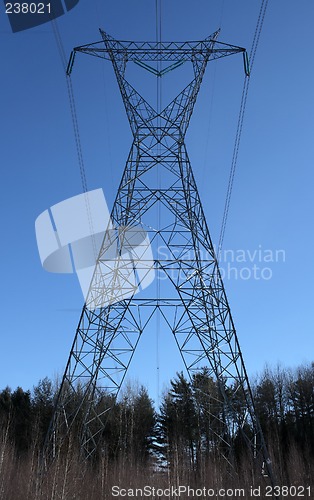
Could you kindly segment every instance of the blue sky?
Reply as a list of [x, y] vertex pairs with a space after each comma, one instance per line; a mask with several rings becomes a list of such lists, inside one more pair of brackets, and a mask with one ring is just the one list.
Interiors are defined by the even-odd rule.
[[[288, 367], [313, 360], [313, 232], [314, 98], [313, 37], [314, 5], [312, 0], [270, 0], [252, 74], [234, 187], [224, 243], [226, 258], [222, 265], [226, 274], [225, 285], [249, 375], [253, 376], [268, 363], [272, 366], [279, 362]], [[1, 4], [0, 14], [1, 90], [1, 289], [0, 386], [30, 388], [45, 376], [54, 377], [62, 374], [76, 328], [83, 300], [75, 275], [49, 274], [42, 269], [37, 250], [34, 228], [35, 218], [51, 205], [82, 192], [82, 188], [64, 72], [50, 23], [13, 35]], [[241, 55], [209, 63], [187, 136], [187, 146], [209, 226], [214, 242], [218, 241], [244, 77]], [[110, 63], [78, 54], [72, 75], [88, 189], [103, 188], [109, 207], [113, 202], [131, 143], [131, 135]], [[162, 39], [167, 40], [200, 40], [221, 27], [220, 40], [250, 49], [260, 6], [258, 0], [224, 0], [162, 0]], [[117, 39], [155, 40], [155, 0], [80, 0], [78, 6], [57, 21], [66, 54], [75, 46], [99, 40], [98, 27], [102, 28]], [[148, 386], [154, 399], [182, 364], [170, 333], [166, 331], [152, 332], [142, 338], [132, 363], [129, 376]], [[156, 82], [143, 75], [137, 86], [150, 96]], [[165, 88], [178, 83], [174, 73], [162, 82]], [[253, 279], [253, 265], [258, 267], [266, 279]], [[278, 262], [273, 261], [280, 250]]]

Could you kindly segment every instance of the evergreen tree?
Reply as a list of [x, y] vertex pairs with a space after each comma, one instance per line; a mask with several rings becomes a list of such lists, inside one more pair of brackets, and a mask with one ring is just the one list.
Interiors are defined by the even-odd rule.
[[32, 403], [34, 418], [35, 431], [37, 431], [39, 435], [40, 443], [43, 444], [45, 437], [47, 433], [50, 421], [52, 417], [53, 412], [55, 392], [52, 381], [47, 377], [39, 381], [38, 385], [33, 388]]
[[200, 440], [199, 427], [199, 421], [192, 389], [191, 384], [184, 376], [182, 372], [177, 374], [176, 378], [171, 381], [171, 389], [164, 397], [161, 406], [159, 422], [159, 436], [161, 448], [164, 457], [172, 469], [180, 467], [185, 467], [189, 470], [196, 470], [197, 452]]
[[32, 415], [31, 396], [30, 391], [24, 391], [20, 386], [11, 394], [12, 410], [12, 424], [10, 429], [11, 431], [12, 439], [14, 440], [17, 451], [22, 452], [27, 451], [32, 442]]

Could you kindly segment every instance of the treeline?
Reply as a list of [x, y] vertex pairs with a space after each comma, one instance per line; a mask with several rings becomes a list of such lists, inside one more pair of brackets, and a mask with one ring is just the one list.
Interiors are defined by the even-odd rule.
[[[174, 483], [183, 482], [200, 484], [228, 477], [215, 451], [219, 446], [219, 418], [215, 418], [222, 409], [217, 402], [217, 385], [208, 375], [205, 367], [189, 381], [181, 372], [170, 383], [169, 390], [163, 395], [160, 407], [157, 411], [145, 387], [126, 386], [118, 401], [113, 402], [106, 428], [101, 438], [101, 453], [90, 477], [101, 474], [102, 496], [112, 478], [110, 475], [122, 477], [126, 470], [133, 470], [131, 481], [141, 472], [143, 478], [158, 476], [158, 480]], [[252, 385], [256, 408], [276, 474], [282, 484], [309, 484], [314, 474], [314, 363], [291, 370], [283, 368], [265, 369]], [[11, 474], [28, 463], [32, 471], [40, 467], [40, 454], [53, 411], [58, 386], [45, 377], [32, 391], [25, 391], [20, 387], [14, 390], [6, 388], [0, 392], [0, 476], [6, 469], [6, 460], [10, 456]], [[238, 453], [242, 460], [241, 466], [252, 482], [252, 471], [249, 461], [245, 462], [245, 452], [240, 449]], [[70, 470], [63, 465], [57, 469], [61, 475]], [[0, 484], [0, 498], [11, 498], [8, 492], [1, 497], [3, 475]], [[49, 498], [68, 498], [59, 494], [54, 496], [50, 491]], [[32, 484], [30, 498], [36, 498]], [[77, 453], [77, 467], [81, 470], [80, 459]], [[12, 498], [19, 498], [15, 490]], [[106, 469], [106, 480], [102, 477]], [[99, 498], [96, 494], [90, 498]], [[208, 404], [212, 405], [208, 412]]]

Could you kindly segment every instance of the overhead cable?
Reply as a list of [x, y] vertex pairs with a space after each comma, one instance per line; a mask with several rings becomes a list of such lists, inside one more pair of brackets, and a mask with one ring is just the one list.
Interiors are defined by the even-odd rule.
[[252, 45], [249, 56], [250, 66], [250, 73], [246, 74], [244, 81], [237, 127], [232, 159], [229, 177], [226, 197], [222, 221], [217, 252], [217, 258], [219, 261], [221, 253], [226, 227], [229, 211], [232, 192], [239, 151], [244, 119], [251, 73], [253, 68], [256, 53], [260, 38], [268, 4], [268, 0], [263, 0], [261, 5], [253, 39]]

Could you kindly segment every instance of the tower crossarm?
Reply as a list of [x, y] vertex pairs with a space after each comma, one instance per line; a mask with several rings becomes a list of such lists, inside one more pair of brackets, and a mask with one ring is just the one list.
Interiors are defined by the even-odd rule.
[[[217, 41], [219, 30], [215, 32], [207, 38], [201, 41], [175, 42], [152, 42], [120, 41], [114, 39], [101, 29], [100, 32], [103, 40], [73, 48], [68, 67], [67, 73], [70, 74], [72, 70], [75, 54], [79, 52], [105, 59], [110, 60], [113, 54], [116, 59], [123, 59], [126, 61], [139, 62], [159, 62], [161, 61], [174, 63], [192, 61], [199, 57], [213, 60], [235, 54], [240, 53], [246, 53], [246, 49], [242, 47], [229, 44]], [[105, 40], [109, 44], [104, 46]]]
[[[70, 74], [73, 66], [75, 52], [81, 52], [111, 60], [114, 69], [133, 134], [139, 141], [148, 136], [154, 137], [158, 143], [163, 137], [172, 136], [175, 141], [182, 142], [186, 132], [193, 110], [196, 99], [207, 64], [211, 60], [242, 52], [246, 54], [244, 48], [216, 41], [220, 31], [215, 32], [203, 41], [189, 42], [141, 42], [119, 41], [114, 39], [104, 31], [100, 30], [103, 41], [75, 48], [71, 56], [68, 66], [68, 74]], [[161, 111], [155, 110], [134, 88], [125, 78], [126, 64], [131, 61], [160, 77], [187, 61], [192, 62], [194, 73], [194, 79]], [[159, 66], [155, 67], [149, 63], [172, 62], [161, 70]]]

